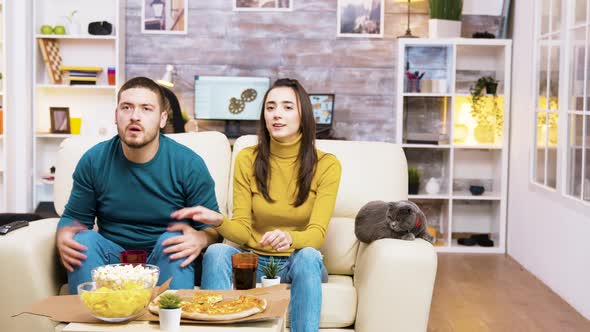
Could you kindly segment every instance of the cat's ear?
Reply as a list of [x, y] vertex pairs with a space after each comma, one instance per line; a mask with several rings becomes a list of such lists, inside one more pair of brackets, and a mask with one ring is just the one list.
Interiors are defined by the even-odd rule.
[[388, 219], [390, 220], [394, 220], [397, 212], [398, 207], [398, 203], [396, 202], [387, 202], [387, 209], [388, 207], [387, 214], [386, 214]]

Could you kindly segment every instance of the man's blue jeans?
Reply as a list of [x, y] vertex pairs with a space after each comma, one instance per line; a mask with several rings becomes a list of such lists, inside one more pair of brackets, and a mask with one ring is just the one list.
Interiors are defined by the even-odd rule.
[[[291, 283], [290, 322], [290, 329], [294, 332], [317, 332], [319, 328], [322, 295], [321, 282], [327, 282], [328, 276], [320, 252], [313, 248], [309, 247], [294, 251], [290, 256], [263, 256], [259, 255], [257, 275], [258, 282], [263, 275], [261, 269], [271, 257], [284, 267], [280, 274], [282, 283]], [[232, 288], [232, 269], [231, 258], [233, 254], [246, 251], [224, 244], [212, 244], [206, 251], [203, 260], [203, 272], [201, 288], [213, 290], [228, 289]]]
[[[96, 231], [81, 231], [74, 236], [74, 240], [80, 243], [89, 249], [84, 253], [88, 258], [82, 262], [82, 267], [75, 267], [74, 272], [68, 272], [68, 276], [69, 290], [70, 294], [77, 294], [77, 287], [80, 283], [91, 281], [91, 270], [102, 265], [120, 263], [119, 253], [125, 249], [117, 244], [105, 238]], [[171, 237], [182, 235], [182, 232], [165, 232], [159, 238], [153, 250], [147, 259], [147, 263], [158, 266], [160, 271], [158, 286], [171, 277], [173, 278], [170, 285], [170, 289], [193, 289], [195, 284], [195, 264], [190, 264], [182, 269], [180, 265], [185, 259], [170, 260], [167, 254], [163, 252], [162, 242]]]

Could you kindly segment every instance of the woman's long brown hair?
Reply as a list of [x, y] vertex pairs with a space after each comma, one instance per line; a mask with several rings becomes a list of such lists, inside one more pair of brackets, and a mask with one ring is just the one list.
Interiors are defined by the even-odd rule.
[[301, 141], [301, 145], [297, 159], [299, 166], [297, 181], [297, 195], [293, 205], [297, 207], [303, 204], [308, 198], [311, 186], [311, 182], [316, 170], [318, 161], [315, 143], [316, 124], [313, 115], [311, 102], [306, 91], [296, 79], [278, 79], [264, 96], [262, 109], [258, 129], [258, 139], [257, 152], [254, 164], [255, 177], [257, 185], [263, 196], [269, 202], [274, 202], [269, 193], [268, 185], [270, 181], [271, 174], [270, 165], [270, 134], [267, 127], [264, 115], [267, 96], [272, 89], [282, 87], [289, 87], [295, 92], [301, 117], [300, 131], [302, 135]]

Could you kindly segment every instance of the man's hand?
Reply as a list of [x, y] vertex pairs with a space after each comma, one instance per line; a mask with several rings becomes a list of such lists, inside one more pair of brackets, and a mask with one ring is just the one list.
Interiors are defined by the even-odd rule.
[[293, 241], [291, 236], [289, 232], [284, 231], [277, 229], [265, 233], [262, 237], [259, 243], [262, 247], [269, 245], [278, 252], [287, 251], [291, 246]]
[[215, 241], [217, 237], [216, 232], [212, 229], [208, 229], [201, 231], [196, 230], [190, 225], [182, 223], [173, 223], [168, 226], [167, 231], [172, 232], [180, 231], [184, 234], [167, 239], [161, 244], [166, 247], [163, 251], [164, 253], [169, 254], [169, 259], [174, 260], [187, 257], [181, 264], [180, 267], [185, 267], [192, 263], [200, 254], [202, 250]]
[[194, 221], [199, 222], [217, 227], [223, 222], [223, 215], [219, 213], [202, 206], [197, 206], [195, 207], [184, 208], [176, 211], [171, 214], [171, 218], [179, 220], [187, 219], [191, 219]]
[[71, 226], [65, 226], [58, 229], [56, 235], [56, 243], [61, 262], [66, 269], [70, 272], [74, 272], [74, 266], [81, 266], [83, 261], [88, 257], [81, 252], [89, 249], [72, 238], [79, 232], [88, 230], [89, 229], [85, 226], [76, 222], [71, 224]]

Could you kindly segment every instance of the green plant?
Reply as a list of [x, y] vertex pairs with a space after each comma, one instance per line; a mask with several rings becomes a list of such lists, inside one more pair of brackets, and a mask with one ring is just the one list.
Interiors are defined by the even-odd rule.
[[409, 184], [419, 184], [420, 180], [420, 173], [418, 169], [413, 167], [410, 167], [408, 170], [408, 180]]
[[[498, 80], [491, 76], [479, 77], [474, 86], [470, 87], [471, 103], [471, 115], [477, 121], [479, 126], [486, 127], [493, 127], [495, 124], [497, 132], [502, 132], [503, 124], [503, 112], [498, 103], [497, 92]], [[493, 98], [485, 97], [486, 93], [491, 94]]]
[[268, 279], [275, 279], [285, 266], [280, 266], [279, 261], [275, 261], [272, 256], [262, 268], [262, 271], [267, 278]]
[[181, 302], [181, 300], [179, 296], [173, 293], [166, 293], [162, 295], [161, 295], [159, 299], [159, 307], [162, 309], [176, 309], [180, 308]]
[[77, 13], [77, 10], [73, 10], [69, 15], [63, 17], [67, 18], [66, 19], [70, 24], [73, 23], [74, 17]]
[[456, 21], [460, 21], [461, 17], [463, 4], [463, 0], [429, 0], [429, 10], [431, 19], [440, 19]]

